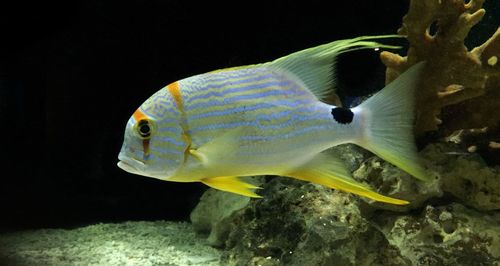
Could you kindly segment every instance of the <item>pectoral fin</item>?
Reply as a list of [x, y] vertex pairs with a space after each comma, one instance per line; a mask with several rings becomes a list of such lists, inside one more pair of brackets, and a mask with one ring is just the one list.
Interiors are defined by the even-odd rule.
[[352, 193], [378, 201], [399, 205], [409, 204], [408, 201], [388, 197], [377, 193], [368, 186], [361, 183], [353, 179], [341, 160], [328, 154], [320, 153], [309, 162], [291, 172], [286, 175], [297, 179], [307, 181], [343, 191]]
[[224, 133], [199, 147], [195, 150], [190, 150], [190, 153], [201, 161], [206, 165], [217, 166], [221, 162], [225, 163], [230, 159], [234, 158], [239, 149], [240, 149], [240, 145], [238, 137], [242, 134], [243, 128], [235, 128]]
[[249, 197], [258, 198], [262, 198], [252, 190], [256, 189], [260, 189], [260, 187], [255, 186], [251, 184], [244, 182], [237, 177], [216, 177], [214, 178], [206, 178], [201, 180], [201, 182], [207, 185], [216, 189], [233, 193]]

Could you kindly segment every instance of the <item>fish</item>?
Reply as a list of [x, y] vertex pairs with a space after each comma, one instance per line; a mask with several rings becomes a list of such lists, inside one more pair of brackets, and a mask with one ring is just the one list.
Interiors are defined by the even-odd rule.
[[396, 35], [381, 35], [339, 40], [296, 52], [269, 62], [217, 70], [185, 78], [171, 83], [155, 93], [135, 110], [126, 125], [123, 144], [118, 157], [118, 167], [130, 173], [172, 182], [200, 182], [216, 189], [254, 198], [262, 197], [255, 192], [261, 187], [245, 182], [241, 177], [269, 175], [283, 176], [318, 184], [334, 189], [359, 195], [380, 202], [399, 205], [409, 204], [407, 200], [394, 198], [377, 193], [368, 185], [354, 179], [342, 160], [336, 155], [329, 151], [331, 147], [346, 143], [351, 143], [361, 146], [420, 180], [430, 180], [418, 157], [413, 132], [416, 85], [425, 63], [417, 63], [381, 90], [354, 108], [336, 106], [326, 103], [325, 99], [333, 94], [335, 89], [335, 60], [340, 54], [362, 49], [394, 49], [399, 47], [380, 43], [373, 39], [400, 37]]

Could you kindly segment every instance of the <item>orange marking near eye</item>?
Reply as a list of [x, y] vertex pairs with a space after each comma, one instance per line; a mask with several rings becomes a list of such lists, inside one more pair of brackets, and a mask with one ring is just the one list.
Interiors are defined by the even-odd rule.
[[[150, 140], [148, 139], [144, 139], [143, 142], [143, 150], [144, 160], [147, 160], [149, 156], [150, 148]], [[147, 115], [146, 115], [138, 108], [133, 114], [133, 118], [134, 118], [136, 122], [138, 122], [145, 119], [149, 119]]]
[[149, 155], [150, 147], [149, 149], [150, 144], [150, 140], [148, 139], [144, 140], [143, 141], [143, 146], [144, 158], [145, 160], [148, 159]]
[[133, 117], [136, 121], [137, 122], [144, 119], [148, 119], [148, 118], [140, 109], [139, 107], [133, 114]]

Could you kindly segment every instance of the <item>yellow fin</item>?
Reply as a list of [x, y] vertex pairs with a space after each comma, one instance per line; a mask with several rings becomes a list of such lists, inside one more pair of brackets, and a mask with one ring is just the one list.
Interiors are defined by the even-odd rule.
[[322, 153], [320, 153], [309, 162], [290, 173], [285, 175], [301, 180], [307, 181], [351, 193], [366, 197], [377, 201], [399, 205], [409, 204], [408, 201], [398, 199], [385, 196], [377, 193], [368, 186], [361, 183], [353, 179], [343, 164], [341, 160], [329, 155]]
[[237, 177], [216, 177], [214, 178], [206, 178], [201, 180], [201, 182], [207, 185], [216, 189], [233, 193], [249, 197], [258, 198], [262, 197], [252, 191], [252, 189], [260, 189], [260, 187], [255, 186], [251, 184], [243, 182]]

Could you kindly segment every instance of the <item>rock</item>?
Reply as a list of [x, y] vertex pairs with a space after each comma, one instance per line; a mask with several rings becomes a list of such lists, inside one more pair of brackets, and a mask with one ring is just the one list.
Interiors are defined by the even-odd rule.
[[384, 223], [379, 225], [387, 240], [392, 246], [398, 249], [400, 254], [412, 263], [409, 265], [493, 265], [500, 260], [500, 213], [482, 213], [453, 202], [449, 205], [436, 207], [428, 205], [419, 215], [387, 216], [383, 217]]
[[252, 200], [248, 205], [231, 218], [229, 234], [225, 244], [226, 251], [222, 258], [223, 265], [492, 265], [500, 259], [500, 212], [483, 213], [457, 203], [436, 206], [428, 205], [416, 213], [403, 214], [398, 212], [383, 210], [374, 211], [374, 207], [366, 204], [355, 196], [308, 183], [278, 177], [269, 182], [264, 191], [264, 199]]
[[443, 191], [452, 195], [465, 205], [473, 207], [479, 210], [496, 210], [500, 209], [500, 166], [488, 167], [479, 155], [467, 152], [465, 149], [454, 143], [438, 143], [429, 145], [422, 151], [422, 155], [432, 163], [432, 168], [439, 172], [441, 186]]
[[[208, 189], [202, 196], [199, 203], [190, 215], [190, 219], [195, 229], [199, 233], [209, 234], [208, 239], [209, 244], [213, 246], [221, 246], [228, 233], [228, 227], [229, 218], [237, 211], [249, 204], [250, 198], [234, 194], [213, 189]], [[259, 180], [255, 180], [251, 183], [258, 185]]]
[[[488, 167], [477, 154], [467, 152], [465, 148], [455, 143], [437, 143], [428, 145], [421, 153], [429, 172], [436, 177], [432, 182], [421, 182], [388, 163], [351, 145], [343, 145], [334, 151], [346, 161], [348, 169], [355, 169], [354, 176], [358, 181], [368, 183], [379, 193], [390, 196], [409, 200], [412, 204], [401, 206], [379, 203], [354, 195], [330, 189], [326, 187], [284, 177], [271, 178], [259, 192], [264, 198], [251, 200], [238, 206], [220, 220], [218, 214], [198, 214], [201, 218], [199, 223], [212, 232], [212, 241], [225, 248], [222, 262], [226, 265], [454, 265], [459, 264], [492, 265], [500, 259], [500, 212], [480, 212], [498, 209], [499, 181], [498, 168]], [[228, 205], [219, 203], [214, 192], [206, 192], [215, 199], [204, 199], [205, 212], [213, 212]], [[449, 203], [456, 199], [461, 203]]]
[[443, 192], [439, 185], [439, 175], [429, 170], [429, 174], [436, 177], [430, 182], [422, 182], [398, 168], [387, 162], [374, 156], [362, 163], [359, 169], [354, 172], [353, 176], [360, 181], [363, 180], [368, 183], [379, 193], [388, 196], [407, 200], [411, 203], [407, 205], [394, 205], [377, 202], [366, 198], [361, 198], [366, 202], [375, 208], [402, 212], [419, 208], [429, 199], [442, 196]]
[[321, 186], [286, 178], [276, 177], [267, 184], [262, 192], [264, 199], [252, 200], [247, 207], [234, 216], [226, 244], [227, 251], [223, 258], [223, 264], [228, 265], [364, 265], [379, 264], [390, 256], [393, 263], [388, 265], [400, 265], [405, 260], [398, 255], [385, 239], [382, 233], [375, 229], [362, 214], [357, 197]]
[[373, 154], [367, 150], [361, 147], [354, 144], [342, 144], [331, 148], [331, 151], [337, 155], [345, 164], [347, 168], [351, 173], [358, 169], [363, 162], [367, 159], [373, 156]]
[[431, 182], [421, 182], [405, 172], [389, 163], [375, 156], [370, 152], [358, 146], [351, 144], [345, 144], [337, 146], [331, 149], [346, 163], [346, 167], [353, 173], [353, 177], [360, 182], [367, 183], [375, 190], [379, 193], [391, 197], [404, 199], [410, 201], [410, 205], [404, 205], [400, 206], [380, 203], [367, 198], [361, 197], [362, 200], [375, 208], [402, 212], [421, 207], [429, 199], [442, 196], [443, 192], [439, 185], [439, 175], [434, 171], [428, 172], [436, 178]]
[[473, 207], [479, 210], [500, 210], [500, 166], [489, 167], [478, 154], [468, 152], [466, 149], [455, 143], [435, 143], [427, 145], [421, 152], [421, 156], [424, 160], [424, 164], [428, 169], [428, 173], [435, 177], [432, 182], [421, 182], [403, 171], [375, 156], [365, 160], [353, 174], [357, 180], [367, 182], [379, 193], [385, 195], [410, 201], [409, 205], [400, 206], [385, 204], [362, 198], [366, 202], [375, 208], [401, 212], [421, 208], [427, 201], [440, 198], [444, 195], [451, 195], [467, 206]]

